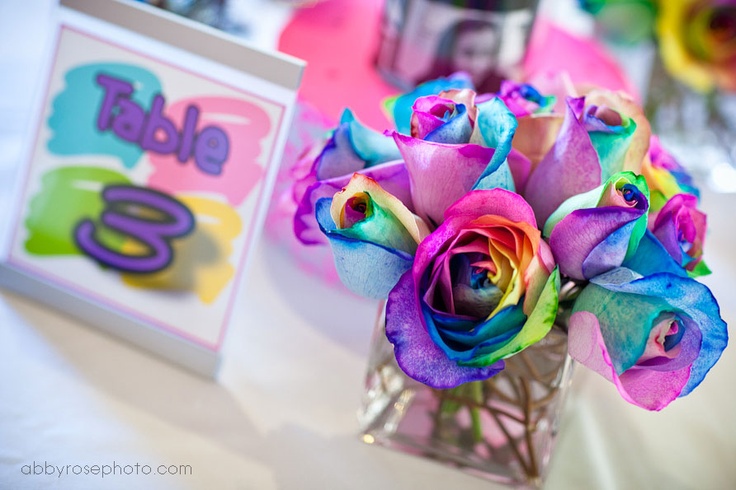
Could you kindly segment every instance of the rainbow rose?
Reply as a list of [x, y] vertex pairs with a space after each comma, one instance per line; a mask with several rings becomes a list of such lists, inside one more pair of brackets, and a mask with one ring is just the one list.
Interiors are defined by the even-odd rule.
[[659, 211], [670, 198], [677, 194], [686, 193], [699, 197], [699, 191], [694, 185], [692, 177], [677, 161], [674, 156], [663, 148], [658, 137], [653, 135], [650, 141], [649, 152], [642, 165], [641, 173], [645, 178], [650, 189], [651, 195], [650, 207], [652, 212]]
[[502, 359], [513, 355], [544, 337], [553, 325], [557, 313], [559, 278], [549, 247], [541, 238], [532, 209], [518, 194], [500, 189], [473, 191], [465, 195], [446, 211], [444, 222], [418, 246], [412, 269], [404, 274], [389, 295], [386, 307], [386, 335], [394, 346], [397, 362], [404, 372], [418, 381], [437, 388], [451, 388], [466, 382], [488, 378], [503, 368]]
[[542, 95], [536, 88], [529, 84], [523, 83], [521, 84], [505, 80], [501, 84], [498, 96], [517, 118], [533, 115], [545, 114], [552, 111], [556, 102], [556, 97], [553, 95]]
[[419, 97], [412, 106], [413, 110], [410, 122], [410, 135], [395, 132], [391, 133], [405, 163], [410, 182], [412, 202], [416, 213], [434, 227], [442, 222], [445, 210], [454, 202], [472, 189], [502, 188], [514, 190], [514, 183], [507, 160], [516, 126], [516, 118], [497, 96], [476, 105], [476, 93], [468, 89], [444, 91], [437, 95]]
[[677, 263], [687, 270], [691, 277], [695, 277], [709, 274], [710, 271], [702, 260], [707, 222], [706, 215], [697, 209], [698, 199], [690, 194], [677, 194], [667, 201], [663, 208], [649, 218], [649, 228], [655, 236]]
[[315, 244], [324, 242], [315, 222], [315, 211], [316, 203], [319, 199], [331, 196], [347, 185], [354, 172], [360, 172], [381, 183], [388, 191], [410, 203], [408, 191], [408, 176], [397, 148], [392, 139], [363, 125], [349, 110], [345, 110], [338, 127], [333, 130], [315, 157], [314, 151], [307, 154], [304, 159], [310, 159], [308, 171], [304, 171], [293, 187], [295, 200], [298, 204], [294, 219], [294, 231], [297, 238], [304, 244]]
[[384, 103], [384, 109], [394, 123], [396, 129], [399, 133], [408, 134], [411, 132], [411, 122], [413, 115], [413, 107], [416, 100], [421, 97], [439, 94], [444, 91], [470, 89], [474, 88], [470, 77], [464, 73], [460, 72], [449, 76], [427, 81], [418, 85], [415, 89], [407, 93], [388, 98]]
[[649, 185], [651, 197], [648, 227], [678, 264], [685, 268], [691, 277], [695, 277], [709, 274], [710, 270], [702, 260], [707, 224], [706, 215], [698, 209], [699, 191], [694, 185], [693, 179], [671, 154], [662, 147], [657, 136], [652, 136], [648, 157], [643, 161], [642, 174]]
[[411, 268], [417, 244], [430, 233], [425, 223], [419, 218], [411, 213], [401, 201], [381, 188], [373, 179], [357, 173], [352, 176], [347, 186], [331, 198], [323, 198], [317, 202], [316, 217], [321, 230], [327, 237], [331, 245], [337, 271], [342, 283], [356, 293], [370, 298], [385, 298], [403, 273]]
[[512, 153], [513, 161], [520, 154], [528, 159], [528, 174], [523, 182], [516, 181], [516, 185], [533, 208], [541, 228], [549, 217], [565, 200], [598, 187], [614, 174], [626, 170], [638, 173], [648, 148], [651, 130], [642, 110], [626, 94], [601, 90], [594, 90], [582, 97], [567, 97], [564, 115], [553, 113], [519, 119], [519, 125], [513, 140], [513, 148], [519, 153]]
[[727, 344], [727, 326], [720, 317], [718, 305], [708, 288], [692, 279], [669, 272], [657, 272], [644, 276], [628, 268], [618, 268], [591, 280], [576, 300], [568, 326], [568, 347], [570, 355], [579, 362], [613, 382], [624, 399], [631, 403], [649, 410], [660, 410], [677, 398], [688, 394], [701, 383], [707, 373], [720, 357]]
[[[498, 94], [477, 94], [460, 75], [423, 84], [414, 93], [394, 98], [387, 107], [398, 129], [381, 134], [362, 127], [349, 114], [303, 180], [312, 179], [302, 200], [301, 219], [311, 211], [330, 246], [341, 281], [354, 292], [372, 298], [385, 299], [385, 331], [399, 367], [413, 379], [436, 389], [451, 389], [493, 376], [505, 367], [504, 361], [544, 338], [555, 324], [567, 327], [569, 355], [614, 383], [626, 401], [656, 411], [695, 389], [718, 359], [727, 343], [727, 329], [710, 290], [692, 278], [708, 272], [702, 258], [706, 218], [697, 208], [698, 196], [690, 178], [652, 135], [642, 109], [626, 94], [597, 89], [585, 90], [582, 96], [561, 76], [551, 97], [529, 85], [505, 82]], [[557, 100], [564, 112], [553, 112]]]
[[671, 75], [697, 90], [703, 92], [707, 92], [717, 88], [728, 91], [736, 91], [736, 0], [678, 0], [678, 1], [660, 1], [656, 25], [661, 57], [665, 66]]
[[564, 202], [548, 219], [542, 234], [549, 239], [549, 243], [562, 274], [577, 280], [589, 279], [619, 266], [636, 251], [640, 241], [647, 228], [647, 218], [649, 194], [645, 179], [630, 172], [622, 172], [612, 175], [605, 184], [588, 192], [574, 196]]

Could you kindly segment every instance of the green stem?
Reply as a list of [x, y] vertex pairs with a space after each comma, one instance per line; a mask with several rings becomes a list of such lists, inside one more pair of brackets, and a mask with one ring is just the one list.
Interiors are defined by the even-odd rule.
[[[477, 443], [484, 441], [484, 436], [482, 428], [482, 424], [480, 416], [480, 410], [477, 405], [469, 407], [471, 418], [473, 439]], [[475, 382], [469, 383], [468, 388], [471, 399], [479, 405], [483, 403], [483, 384], [480, 380]]]
[[443, 416], [450, 416], [455, 414], [463, 407], [467, 407], [471, 418], [471, 430], [473, 439], [476, 443], [483, 442], [484, 436], [482, 428], [481, 412], [484, 407], [483, 381], [474, 381], [459, 386], [446, 391], [440, 391], [441, 400], [438, 415]]

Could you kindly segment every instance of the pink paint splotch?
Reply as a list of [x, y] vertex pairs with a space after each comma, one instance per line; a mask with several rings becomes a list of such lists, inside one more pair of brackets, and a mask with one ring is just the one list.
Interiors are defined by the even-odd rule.
[[196, 135], [205, 127], [212, 125], [221, 128], [229, 139], [229, 153], [219, 175], [207, 174], [196, 166], [193, 154], [185, 163], [180, 163], [174, 154], [168, 155], [150, 154], [150, 159], [154, 169], [148, 180], [148, 185], [172, 193], [199, 191], [208, 191], [220, 194], [233, 206], [239, 206], [250, 194], [256, 185], [265, 175], [265, 159], [262, 154], [268, 149], [263, 140], [271, 133], [272, 121], [267, 112], [256, 104], [244, 100], [225, 97], [198, 97], [190, 99], [183, 99], [172, 103], [167, 110], [167, 115], [178, 127], [182, 127], [187, 108], [192, 105], [198, 106], [200, 113], [196, 128]]

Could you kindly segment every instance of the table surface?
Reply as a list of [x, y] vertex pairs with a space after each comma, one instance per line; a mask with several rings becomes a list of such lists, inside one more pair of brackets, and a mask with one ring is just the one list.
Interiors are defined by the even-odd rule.
[[[358, 298], [303, 271], [285, 249], [264, 235], [243, 285], [224, 348], [224, 359], [217, 382], [200, 378], [25, 298], [0, 290], [0, 489], [50, 488], [69, 489], [142, 488], [169, 489], [247, 489], [376, 488], [393, 489], [500, 488], [483, 480], [414, 456], [362, 443], [355, 414], [359, 404], [376, 302]], [[713, 489], [736, 488], [736, 389], [736, 354], [729, 348], [698, 390], [659, 413], [649, 413], [624, 402], [610, 383], [582, 368], [576, 370], [546, 489], [629, 489], [634, 488]], [[0, 210], [7, 210], [11, 182], [19, 167], [34, 77], [38, 70], [44, 34], [40, 20], [52, 7], [48, 0], [0, 1]], [[705, 256], [714, 274], [702, 280], [718, 297], [725, 321], [736, 319], [736, 259], [733, 254], [736, 232], [732, 216], [736, 195], [704, 191], [702, 205], [711, 223]], [[194, 474], [183, 476], [25, 476], [21, 471], [24, 464], [59, 465], [190, 465]]]

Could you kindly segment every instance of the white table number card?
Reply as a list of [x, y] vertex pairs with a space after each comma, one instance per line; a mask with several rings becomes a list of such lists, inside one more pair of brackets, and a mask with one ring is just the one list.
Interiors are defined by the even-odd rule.
[[38, 116], [28, 146], [0, 275], [2, 285], [63, 311], [204, 375], [216, 374], [220, 349], [237, 293], [237, 285], [260, 230], [287, 133], [304, 63], [284, 55], [255, 50], [236, 38], [156, 8], [125, 0], [60, 0], [54, 45], [47, 68], [45, 91], [38, 97]]

